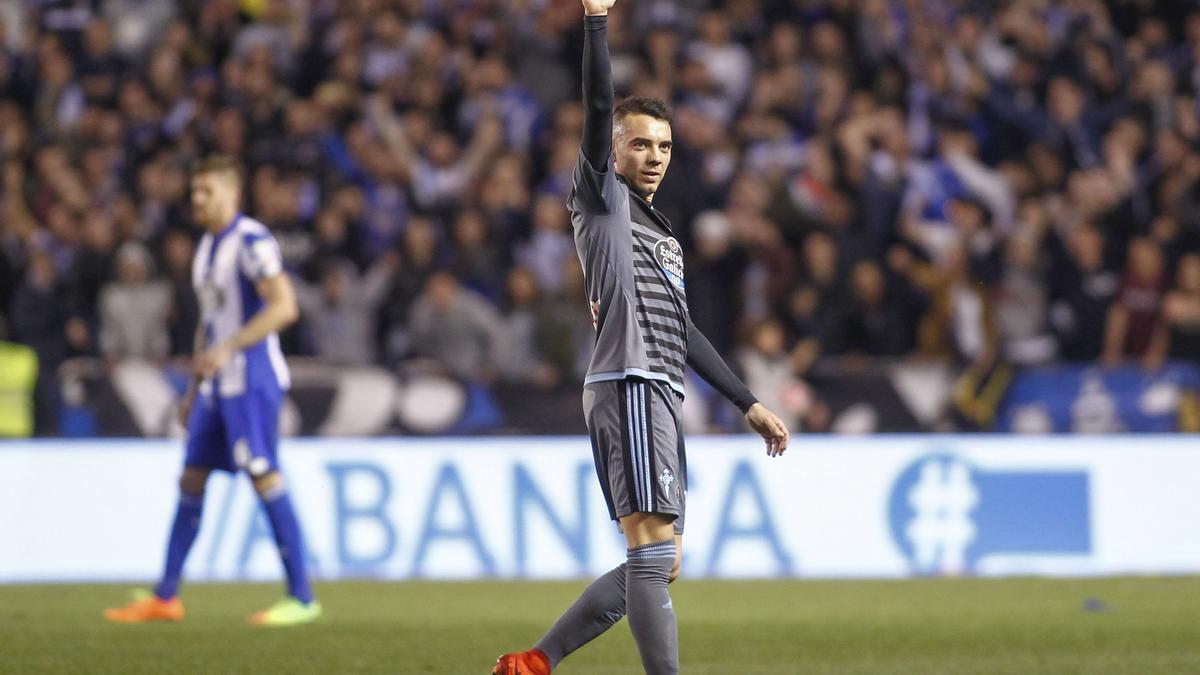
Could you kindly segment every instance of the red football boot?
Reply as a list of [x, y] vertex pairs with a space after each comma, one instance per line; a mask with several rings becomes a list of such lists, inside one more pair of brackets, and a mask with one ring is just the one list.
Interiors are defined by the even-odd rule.
[[505, 654], [498, 658], [495, 666], [492, 671], [492, 675], [550, 675], [551, 669], [548, 659], [540, 650], [532, 649], [528, 651]]

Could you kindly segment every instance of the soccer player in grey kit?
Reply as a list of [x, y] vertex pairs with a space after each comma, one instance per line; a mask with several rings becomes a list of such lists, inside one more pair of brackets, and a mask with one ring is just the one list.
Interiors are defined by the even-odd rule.
[[683, 370], [686, 363], [742, 411], [749, 426], [765, 440], [769, 456], [781, 455], [788, 446], [789, 432], [779, 418], [760, 404], [692, 323], [686, 303], [682, 253], [668, 221], [651, 203], [671, 159], [672, 135], [667, 105], [657, 99], [631, 98], [615, 108], [607, 39], [607, 13], [617, 0], [582, 0], [586, 16], [583, 67], [585, 127], [568, 205], [598, 334], [585, 383], [583, 403], [597, 474], [611, 517], [619, 522], [627, 543], [627, 560], [592, 583], [531, 650], [501, 655], [493, 671], [494, 675], [547, 675], [568, 655], [626, 617], [648, 675], [672, 675], [679, 672], [677, 628], [668, 586], [680, 572], [687, 478], [680, 411], [684, 390]]

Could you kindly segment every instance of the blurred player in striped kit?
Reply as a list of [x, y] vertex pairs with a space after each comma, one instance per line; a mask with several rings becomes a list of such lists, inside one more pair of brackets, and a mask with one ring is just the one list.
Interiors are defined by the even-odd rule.
[[126, 606], [105, 610], [107, 620], [124, 623], [182, 619], [185, 611], [177, 593], [184, 563], [198, 532], [206, 483], [211, 470], [246, 471], [268, 517], [286, 574], [288, 595], [271, 607], [253, 615], [250, 621], [262, 625], [288, 625], [313, 621], [322, 614], [308, 581], [301, 532], [277, 460], [279, 410], [291, 379], [276, 334], [298, 319], [295, 292], [283, 268], [279, 247], [266, 226], [239, 211], [242, 179], [236, 161], [220, 155], [202, 159], [193, 167], [191, 185], [193, 219], [206, 230], [193, 259], [193, 283], [199, 298], [202, 316], [197, 332], [193, 365], [194, 377], [180, 409], [181, 420], [187, 428], [186, 452], [177, 511], [169, 538], [164, 575], [152, 593], [142, 594]]

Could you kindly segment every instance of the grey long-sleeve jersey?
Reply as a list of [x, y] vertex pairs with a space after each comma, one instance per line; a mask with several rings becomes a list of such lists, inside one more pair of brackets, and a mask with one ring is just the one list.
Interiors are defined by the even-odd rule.
[[574, 185], [568, 204], [574, 228], [577, 251], [584, 270], [589, 301], [599, 304], [596, 345], [585, 382], [621, 379], [632, 376], [665, 381], [682, 396], [684, 366], [687, 359], [689, 319], [685, 291], [682, 248], [672, 235], [669, 222], [617, 176], [610, 158], [606, 172], [596, 172], [581, 151], [574, 173]]
[[596, 345], [585, 383], [634, 377], [662, 380], [683, 396], [683, 368], [687, 364], [744, 413], [757, 401], [690, 319], [685, 295], [682, 251], [667, 219], [627, 186], [616, 173], [611, 156], [614, 93], [606, 38], [607, 18], [603, 16], [586, 16], [583, 76], [585, 127], [568, 203], [589, 298], [599, 306]]

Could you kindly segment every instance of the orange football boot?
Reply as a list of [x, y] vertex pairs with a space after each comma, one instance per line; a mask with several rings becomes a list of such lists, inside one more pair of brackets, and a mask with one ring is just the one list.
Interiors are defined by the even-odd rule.
[[156, 621], [181, 621], [184, 617], [184, 608], [181, 600], [177, 597], [167, 600], [163, 600], [149, 593], [142, 592], [135, 595], [135, 599], [128, 604], [121, 607], [105, 609], [104, 616], [107, 620], [118, 623], [135, 624]]
[[505, 654], [498, 658], [491, 674], [495, 675], [550, 675], [551, 669], [548, 659], [542, 651], [535, 649], [529, 651]]

